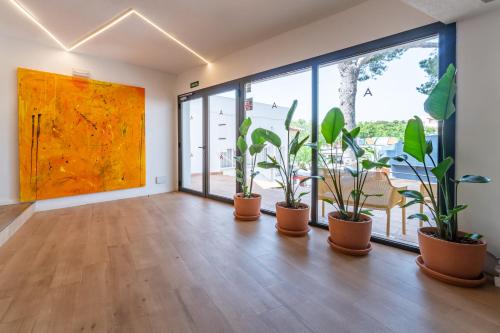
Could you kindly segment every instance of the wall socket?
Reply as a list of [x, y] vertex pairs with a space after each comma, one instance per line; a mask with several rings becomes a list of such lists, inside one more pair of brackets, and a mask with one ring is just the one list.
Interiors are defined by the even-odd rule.
[[157, 176], [156, 179], [156, 184], [163, 184], [167, 183], [167, 176]]

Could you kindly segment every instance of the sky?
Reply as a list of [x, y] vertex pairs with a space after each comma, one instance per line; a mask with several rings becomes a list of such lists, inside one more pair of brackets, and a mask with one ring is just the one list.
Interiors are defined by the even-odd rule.
[[[393, 120], [406, 120], [416, 115], [424, 117], [423, 104], [427, 96], [418, 92], [416, 88], [427, 81], [426, 73], [419, 66], [419, 61], [427, 58], [436, 49], [428, 48], [411, 48], [400, 58], [387, 63], [388, 69], [382, 76], [362, 82], [358, 82], [358, 92], [356, 100], [356, 121]], [[309, 70], [258, 82], [251, 83], [251, 92], [246, 97], [252, 97], [254, 101], [288, 107], [295, 98], [299, 101], [298, 106], [294, 119], [311, 119], [311, 71]], [[329, 109], [339, 105], [338, 91], [340, 84], [340, 78], [337, 64], [330, 64], [319, 68], [319, 101], [320, 121]], [[363, 96], [368, 88], [372, 95]]]

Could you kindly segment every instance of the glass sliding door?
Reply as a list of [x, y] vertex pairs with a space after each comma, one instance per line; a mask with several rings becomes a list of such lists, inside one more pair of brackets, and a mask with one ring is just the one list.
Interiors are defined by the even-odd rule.
[[[318, 80], [318, 107], [319, 125], [331, 107], [338, 107], [343, 111], [348, 129], [360, 126], [359, 145], [365, 149], [367, 158], [375, 160], [385, 156], [392, 157], [403, 153], [403, 138], [407, 120], [416, 115], [422, 119], [425, 125], [426, 139], [432, 141], [434, 147], [438, 147], [438, 123], [430, 118], [424, 111], [423, 104], [438, 78], [439, 68], [439, 38], [435, 36], [343, 60], [337, 62], [324, 64], [319, 67]], [[419, 220], [407, 220], [407, 216], [418, 212], [420, 208], [416, 205], [403, 210], [401, 206], [403, 198], [396, 191], [404, 188], [420, 191], [419, 182], [406, 165], [390, 160], [390, 167], [371, 172], [364, 192], [383, 195], [379, 197], [373, 197], [367, 200], [368, 208], [373, 209], [373, 234], [401, 242], [416, 243]], [[327, 223], [327, 213], [333, 209], [321, 200], [318, 205], [318, 223]], [[318, 188], [318, 199], [330, 196], [326, 186], [322, 186], [320, 181]], [[340, 168], [352, 165], [353, 159], [348, 155], [341, 161]], [[326, 173], [325, 166], [319, 164], [319, 174]], [[423, 164], [420, 164], [418, 170], [424, 174]], [[436, 148], [434, 160], [438, 160]], [[420, 163], [412, 159], [412, 165]], [[340, 150], [335, 158], [340, 158]]]
[[180, 165], [181, 171], [181, 188], [203, 193], [205, 188], [204, 173], [205, 146], [204, 141], [204, 123], [203, 100], [200, 96], [199, 98], [185, 99], [180, 105], [181, 143], [181, 161]]
[[209, 140], [209, 150], [208, 154], [209, 164], [209, 173], [208, 177], [209, 185], [209, 194], [227, 198], [232, 198], [235, 192], [236, 188], [235, 169], [236, 165], [234, 157], [236, 156], [237, 111], [237, 91], [233, 89], [225, 92], [211, 95], [208, 96], [208, 124], [209, 130], [208, 134]]
[[[300, 130], [303, 137], [311, 134], [312, 124], [312, 113], [311, 109], [312, 99], [312, 84], [311, 69], [307, 68], [302, 70], [251, 82], [245, 83], [245, 96], [244, 107], [246, 116], [252, 118], [252, 126], [250, 130], [260, 127], [270, 130], [279, 135], [282, 141], [283, 154], [286, 152], [287, 133], [285, 129], [285, 121], [287, 113], [294, 100], [298, 100], [298, 106], [291, 124], [290, 137]], [[262, 209], [274, 212], [276, 203], [284, 200], [284, 194], [278, 183], [281, 179], [279, 173], [274, 169], [261, 170], [254, 182], [254, 192], [262, 194]], [[311, 174], [311, 148], [304, 148], [297, 156], [297, 165], [299, 169], [294, 181], [299, 183], [301, 178], [306, 177]], [[268, 144], [264, 150], [258, 157], [257, 161], [267, 161], [269, 156], [278, 156], [276, 148]], [[300, 192], [311, 192], [311, 182], [308, 181], [300, 185]], [[302, 198], [302, 202], [310, 205], [312, 197], [308, 194]]]

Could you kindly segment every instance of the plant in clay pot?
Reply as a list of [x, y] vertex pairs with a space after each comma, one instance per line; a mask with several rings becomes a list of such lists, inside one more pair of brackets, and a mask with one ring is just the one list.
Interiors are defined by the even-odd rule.
[[261, 144], [267, 142], [276, 148], [277, 156], [268, 156], [269, 161], [263, 161], [258, 163], [259, 167], [265, 169], [277, 169], [281, 179], [277, 181], [284, 194], [285, 201], [276, 203], [277, 230], [281, 233], [292, 236], [304, 236], [309, 230], [308, 224], [309, 218], [309, 206], [301, 202], [302, 198], [310, 192], [299, 192], [300, 186], [314, 176], [304, 177], [299, 181], [296, 181], [299, 169], [297, 167], [296, 158], [298, 153], [302, 149], [309, 137], [300, 139], [300, 131], [296, 131], [292, 138], [290, 136], [290, 125], [297, 106], [297, 101], [295, 100], [288, 112], [285, 122], [285, 127], [287, 134], [287, 141], [284, 148], [280, 137], [272, 131], [261, 128], [257, 128], [252, 134], [252, 139], [254, 143]]
[[[241, 155], [234, 157], [237, 163], [236, 174], [236, 181], [241, 185], [242, 192], [234, 195], [234, 206], [235, 208], [234, 215], [236, 219], [246, 221], [254, 221], [258, 219], [260, 215], [261, 199], [261, 195], [253, 193], [253, 185], [254, 179], [259, 173], [256, 168], [257, 155], [264, 149], [265, 144], [252, 143], [250, 146], [247, 144], [246, 137], [252, 122], [250, 118], [246, 118], [242, 123], [239, 129], [239, 136], [237, 140], [237, 147]], [[247, 177], [247, 158], [249, 154], [250, 160], [250, 165], [249, 174]]]
[[[406, 163], [418, 178], [428, 197], [427, 201], [419, 191], [404, 190], [399, 192], [410, 200], [406, 205], [422, 204], [427, 207], [429, 214], [413, 214], [407, 218], [414, 218], [428, 222], [430, 226], [418, 229], [418, 237], [421, 254], [416, 263], [428, 274], [445, 282], [465, 286], [471, 286], [480, 285], [484, 280], [482, 270], [486, 256], [486, 244], [479, 234], [460, 231], [458, 227], [458, 213], [466, 209], [467, 205], [458, 203], [458, 191], [462, 183], [487, 183], [491, 180], [485, 176], [467, 175], [457, 178], [451, 178], [449, 174], [454, 162], [452, 156], [446, 156], [445, 141], [441, 146], [443, 159], [438, 164], [432, 157], [433, 148], [431, 141], [426, 141], [422, 120], [416, 116], [408, 122], [405, 132], [403, 149], [406, 154], [395, 157], [396, 161]], [[446, 122], [455, 112], [454, 102], [456, 90], [456, 71], [454, 66], [450, 65], [429, 96], [424, 105], [425, 112], [446, 126]], [[417, 172], [415, 166], [409, 163], [407, 153], [424, 166], [424, 174]], [[438, 184], [437, 192], [431, 185], [430, 173], [434, 176]], [[435, 228], [430, 222], [435, 222]]]
[[[388, 167], [388, 157], [381, 158], [377, 161], [372, 161], [364, 158], [366, 152], [357, 143], [356, 139], [360, 131], [359, 127], [349, 131], [345, 128], [343, 112], [338, 108], [332, 108], [326, 115], [321, 124], [321, 131], [326, 143], [324, 147], [310, 145], [318, 151], [318, 156], [326, 171], [324, 177], [332, 198], [322, 199], [335, 207], [335, 211], [328, 215], [330, 236], [328, 241], [332, 248], [346, 254], [355, 255], [366, 255], [371, 249], [370, 239], [372, 226], [371, 214], [369, 210], [364, 209], [364, 205], [367, 199], [372, 196], [381, 196], [377, 193], [371, 194], [364, 192], [364, 186], [370, 170]], [[342, 166], [345, 154], [351, 154], [354, 159], [353, 167]], [[337, 151], [336, 146], [342, 146], [340, 152]]]

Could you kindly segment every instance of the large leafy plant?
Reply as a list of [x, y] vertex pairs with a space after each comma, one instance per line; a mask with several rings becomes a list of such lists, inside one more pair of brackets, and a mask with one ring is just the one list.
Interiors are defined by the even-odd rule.
[[[403, 149], [406, 154], [393, 158], [399, 162], [403, 162], [410, 167], [421, 183], [430, 198], [426, 200], [421, 192], [412, 190], [399, 191], [403, 195], [411, 200], [405, 205], [423, 204], [429, 209], [431, 217], [421, 213], [410, 215], [409, 219], [416, 218], [430, 223], [431, 219], [436, 222], [437, 232], [436, 236], [441, 239], [454, 242], [467, 241], [474, 241], [479, 239], [483, 236], [476, 234], [469, 234], [459, 238], [457, 214], [467, 208], [467, 205], [459, 204], [457, 198], [460, 183], [487, 183], [491, 180], [485, 176], [471, 175], [466, 175], [459, 178], [451, 178], [449, 174], [454, 162], [453, 158], [446, 155], [446, 149], [444, 139], [441, 145], [443, 159], [438, 164], [432, 156], [434, 149], [431, 141], [426, 141], [423, 123], [419, 117], [415, 117], [408, 121], [405, 132]], [[434, 119], [442, 122], [443, 127], [446, 126], [446, 121], [455, 113], [456, 71], [454, 66], [450, 65], [445, 73], [430, 94], [424, 105], [425, 112]], [[423, 164], [424, 170], [423, 175], [416, 171], [416, 167], [409, 162], [407, 154]], [[435, 177], [438, 187], [437, 191], [433, 190], [430, 173]]]
[[276, 156], [268, 156], [269, 161], [262, 161], [258, 163], [259, 167], [265, 169], [273, 169], [278, 170], [281, 180], [277, 181], [285, 196], [285, 206], [288, 208], [300, 208], [302, 197], [310, 192], [299, 192], [300, 185], [314, 177], [311, 176], [302, 178], [299, 182], [296, 182], [297, 174], [299, 170], [296, 165], [298, 154], [307, 141], [309, 136], [299, 139], [301, 131], [297, 131], [291, 139], [290, 134], [290, 125], [298, 103], [295, 99], [287, 114], [285, 122], [285, 127], [287, 134], [287, 139], [286, 146], [282, 148], [282, 142], [280, 137], [275, 133], [269, 130], [261, 128], [257, 128], [252, 134], [252, 141], [257, 144], [263, 144], [267, 142], [276, 148], [277, 153]]
[[[377, 161], [364, 160], [365, 150], [358, 145], [356, 139], [360, 132], [360, 128], [358, 127], [350, 131], [345, 128], [345, 121], [342, 111], [338, 108], [332, 108], [326, 115], [321, 124], [321, 132], [325, 140], [325, 147], [318, 147], [318, 155], [327, 172], [325, 176], [330, 178], [331, 183], [325, 182], [329, 190], [332, 194], [333, 199], [328, 198], [323, 200], [333, 205], [339, 214], [341, 219], [356, 222], [363, 220], [362, 214], [371, 215], [370, 211], [364, 209], [365, 201], [372, 196], [380, 196], [380, 194], [368, 194], [363, 191], [369, 170], [376, 168], [387, 167], [388, 157], [381, 158]], [[353, 185], [352, 189], [349, 193], [345, 193], [342, 181], [346, 179], [342, 175], [343, 169], [347, 171], [353, 178]], [[353, 168], [347, 167], [342, 167], [344, 157], [350, 148], [355, 160], [355, 164]], [[338, 149], [339, 145], [341, 148], [339, 153]]]
[[[237, 140], [237, 147], [241, 155], [234, 157], [237, 163], [236, 174], [236, 180], [241, 185], [243, 197], [248, 198], [252, 198], [253, 184], [254, 179], [259, 173], [256, 169], [256, 163], [258, 154], [265, 148], [265, 144], [252, 142], [250, 146], [247, 143], [246, 137], [252, 123], [251, 118], [246, 118], [239, 127], [239, 136]], [[250, 157], [250, 172], [249, 177], [246, 176], [247, 158], [247, 153]], [[250, 180], [248, 183], [248, 177]]]

